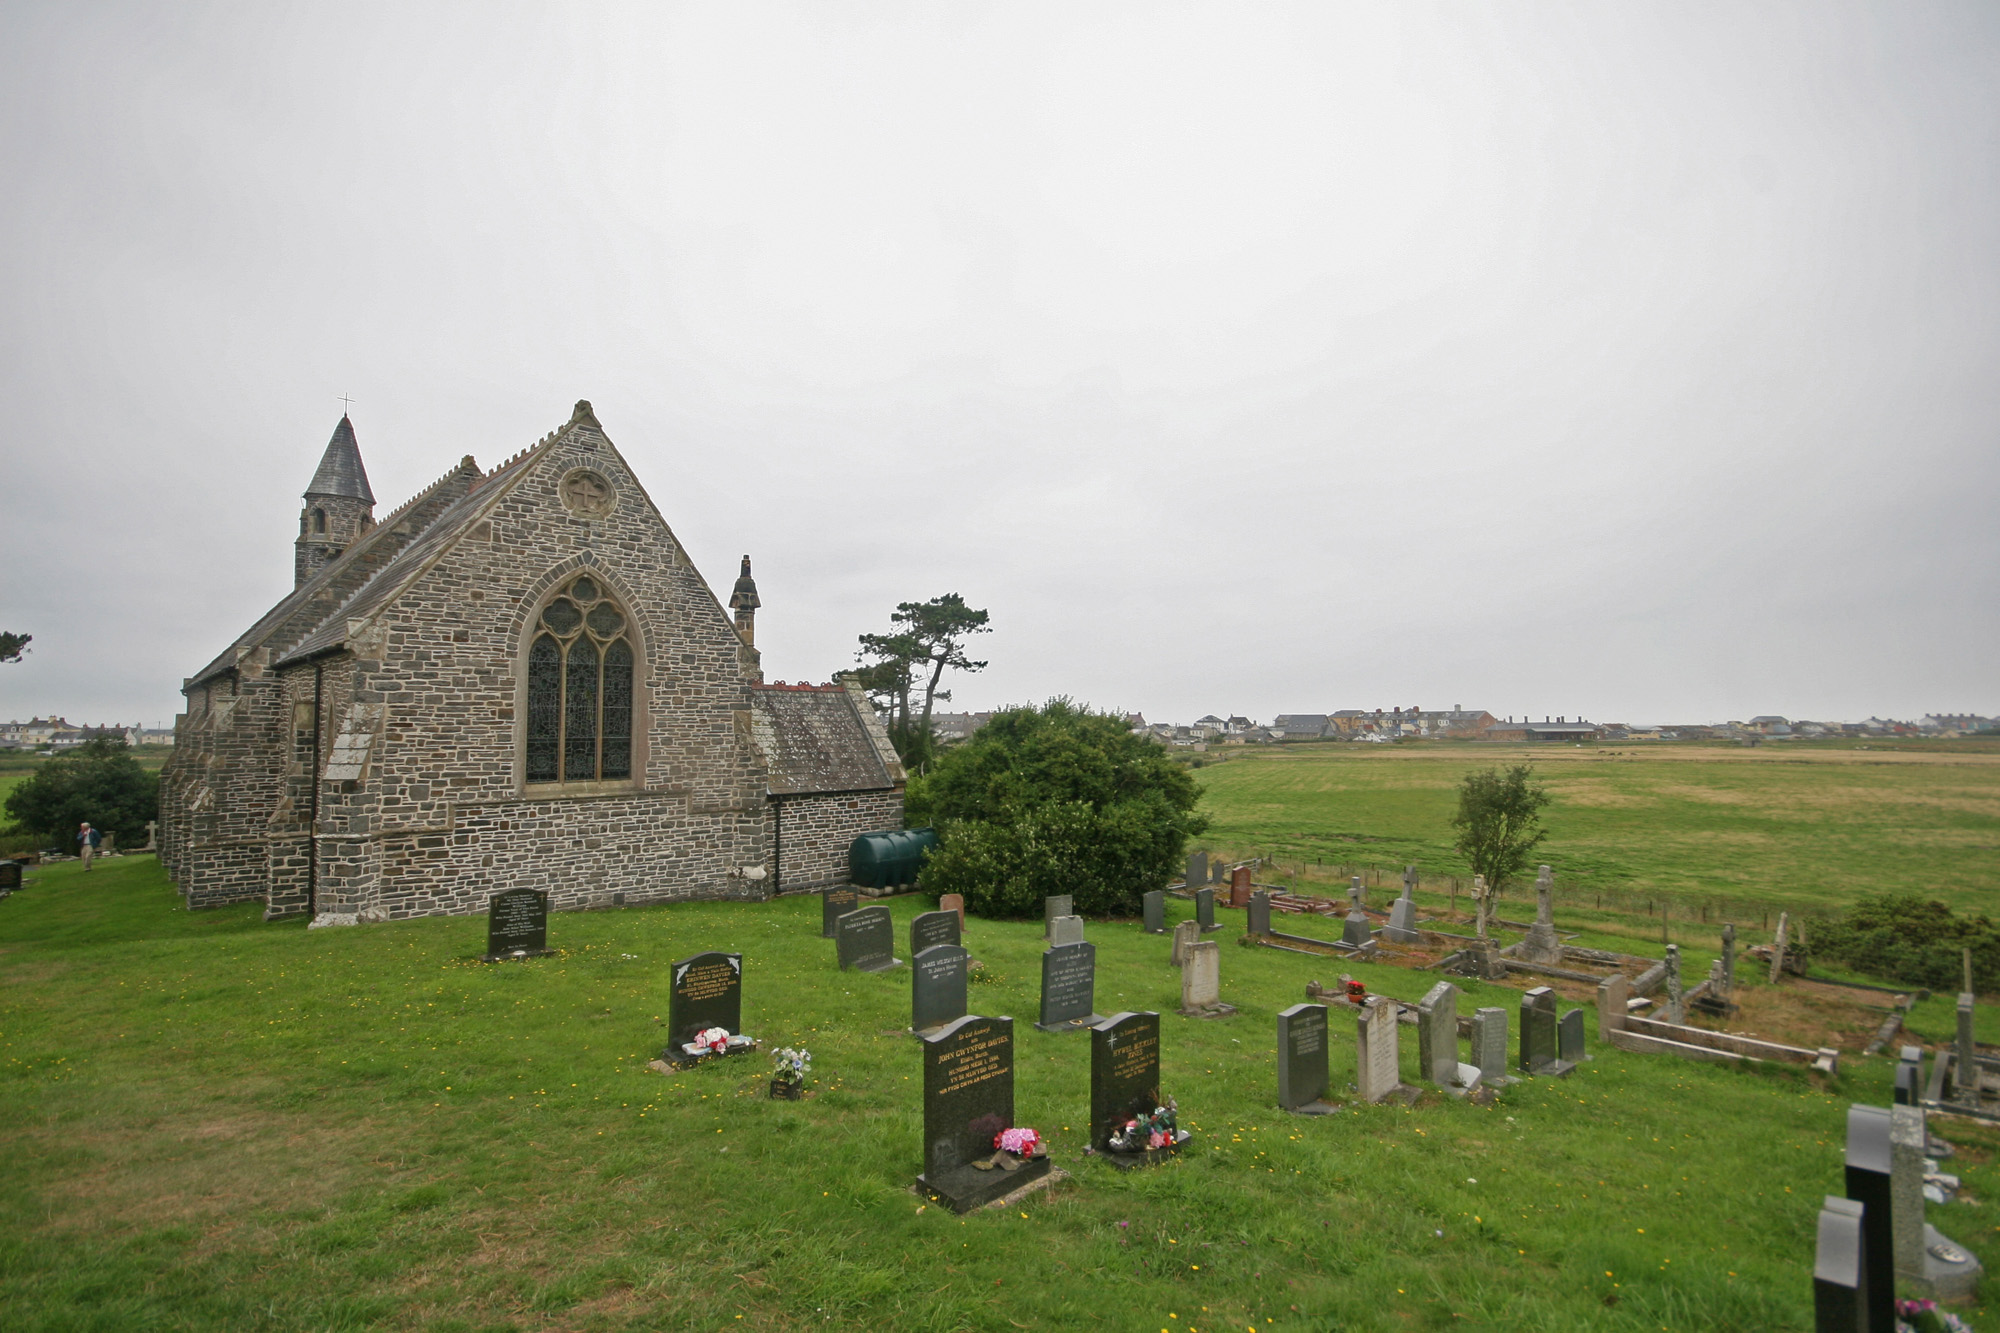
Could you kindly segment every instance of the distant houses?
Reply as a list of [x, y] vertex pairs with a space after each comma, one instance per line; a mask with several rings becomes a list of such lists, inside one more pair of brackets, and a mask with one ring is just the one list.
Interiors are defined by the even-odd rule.
[[99, 726], [74, 726], [61, 717], [38, 718], [25, 721], [0, 721], [0, 749], [55, 750], [70, 748], [100, 737], [121, 737], [130, 745], [172, 745], [173, 731], [114, 724]]

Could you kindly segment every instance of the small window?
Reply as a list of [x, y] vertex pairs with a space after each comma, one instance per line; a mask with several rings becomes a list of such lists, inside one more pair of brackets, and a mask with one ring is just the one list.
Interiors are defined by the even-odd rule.
[[313, 532], [323, 535], [327, 530], [326, 512], [322, 509], [315, 508], [313, 512]]
[[634, 692], [635, 654], [626, 632], [627, 616], [591, 577], [577, 578], [542, 611], [528, 653], [525, 777], [530, 784], [587, 783], [629, 780], [632, 775], [631, 735]]

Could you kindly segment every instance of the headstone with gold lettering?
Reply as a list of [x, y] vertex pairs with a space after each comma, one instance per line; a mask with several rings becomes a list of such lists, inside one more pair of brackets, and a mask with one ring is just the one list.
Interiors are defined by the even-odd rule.
[[1149, 1012], [1119, 1012], [1092, 1028], [1091, 1126], [1090, 1141], [1092, 1152], [1111, 1165], [1124, 1169], [1155, 1163], [1175, 1154], [1189, 1135], [1173, 1124], [1161, 1090], [1159, 1013]]
[[1001, 1131], [1015, 1126], [1013, 1019], [967, 1015], [923, 1037], [924, 1169], [916, 1182], [921, 1193], [961, 1214], [999, 1198], [1049, 1173], [1046, 1155], [1023, 1157], [1001, 1151], [996, 1144]]
[[836, 923], [839, 917], [859, 907], [859, 897], [855, 889], [850, 886], [839, 886], [824, 890], [821, 895], [823, 911], [822, 920], [822, 938], [837, 939]]
[[[668, 1014], [668, 1045], [663, 1057], [673, 1063], [687, 1063], [714, 1054], [726, 1054], [754, 1048], [754, 1041], [741, 1033], [741, 1005], [742, 954], [705, 951], [672, 964]], [[720, 1051], [709, 1048], [687, 1049], [700, 1034], [717, 1028], [727, 1034], [727, 1043]]]

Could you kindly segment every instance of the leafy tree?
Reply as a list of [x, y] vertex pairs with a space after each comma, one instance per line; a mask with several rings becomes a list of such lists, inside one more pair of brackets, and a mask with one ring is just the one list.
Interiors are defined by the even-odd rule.
[[1460, 784], [1458, 809], [1451, 822], [1459, 831], [1454, 845], [1476, 874], [1483, 875], [1490, 890], [1496, 894], [1528, 864], [1531, 852], [1547, 837], [1540, 825], [1540, 812], [1552, 800], [1543, 786], [1533, 781], [1529, 765], [1516, 765], [1503, 770], [1497, 768], [1467, 774]]
[[96, 737], [67, 754], [46, 761], [8, 794], [4, 806], [9, 817], [25, 831], [53, 840], [51, 844], [71, 851], [78, 824], [87, 821], [100, 830], [130, 841], [143, 837], [146, 823], [158, 818], [158, 776], [141, 768], [122, 736]]
[[27, 650], [27, 645], [32, 641], [32, 635], [26, 635], [0, 631], [0, 663], [18, 662]]
[[1955, 994], [1963, 983], [1963, 949], [1972, 949], [1975, 990], [1990, 992], [2000, 988], [2000, 927], [1984, 915], [1955, 916], [1947, 904], [1910, 895], [1889, 895], [1860, 899], [1839, 917], [1815, 922], [1811, 936], [1816, 954], [1893, 982]]
[[[925, 772], [938, 750], [929, 724], [935, 702], [950, 702], [950, 691], [939, 689], [945, 670], [977, 672], [988, 663], [969, 659], [964, 644], [970, 634], [988, 632], [988, 611], [968, 607], [960, 595], [952, 592], [923, 603], [902, 602], [891, 615], [892, 633], [859, 635], [860, 649], [856, 656], [865, 664], [855, 675], [864, 688], [890, 716], [888, 733], [902, 763], [913, 773]], [[921, 712], [913, 715], [913, 698], [921, 691]]]
[[1192, 777], [1157, 744], [1130, 733], [1121, 715], [1098, 713], [1059, 697], [1040, 707], [1019, 707], [998, 713], [970, 739], [941, 753], [931, 774], [912, 781], [906, 806], [910, 823], [937, 825], [941, 844], [925, 863], [922, 882], [929, 892], [962, 892], [969, 910], [990, 918], [1039, 917], [1046, 895], [1070, 893], [1080, 914], [1093, 916], [1137, 914], [1144, 892], [1164, 887], [1175, 875], [1188, 840], [1205, 830], [1209, 821], [1194, 810], [1200, 792]]

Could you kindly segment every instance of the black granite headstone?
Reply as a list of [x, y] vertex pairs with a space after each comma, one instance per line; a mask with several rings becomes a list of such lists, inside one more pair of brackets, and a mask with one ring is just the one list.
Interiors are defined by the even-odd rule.
[[682, 1056], [682, 1046], [707, 1028], [720, 1027], [733, 1036], [740, 1035], [742, 954], [705, 951], [672, 964], [669, 1003], [668, 1056]]
[[1281, 1109], [1302, 1114], [1331, 1114], [1340, 1109], [1324, 1101], [1329, 1084], [1329, 1007], [1318, 1004], [1297, 1004], [1280, 1012], [1277, 1017], [1278, 1061], [1278, 1101]]
[[1218, 929], [1215, 919], [1215, 896], [1213, 888], [1200, 888], [1195, 891], [1196, 919], [1200, 930], [1206, 932]]
[[489, 900], [488, 949], [483, 961], [489, 962], [548, 955], [553, 952], [546, 947], [548, 896], [544, 892], [527, 887], [495, 893]]
[[[1013, 1019], [967, 1015], [923, 1038], [924, 1170], [917, 1183], [923, 1194], [963, 1214], [1048, 1174], [1047, 1156], [1018, 1161], [1000, 1158], [1017, 1169], [995, 1164], [997, 1134], [1014, 1125], [1013, 1066]], [[981, 1170], [976, 1163], [988, 1163], [991, 1169]]]
[[961, 943], [961, 925], [958, 913], [954, 911], [939, 910], [919, 914], [912, 919], [910, 929], [910, 949], [913, 957], [936, 945], [957, 945]]
[[1102, 1018], [1094, 1012], [1094, 984], [1095, 946], [1087, 942], [1052, 946], [1044, 952], [1042, 959], [1042, 984], [1039, 1029], [1050, 1032], [1080, 1030], [1101, 1022]]
[[1557, 1044], [1559, 1060], [1575, 1065], [1587, 1059], [1585, 1040], [1585, 1018], [1583, 1008], [1573, 1008], [1559, 1018], [1557, 1026]]
[[853, 887], [835, 887], [824, 890], [821, 895], [823, 912], [822, 927], [822, 938], [832, 939], [837, 937], [836, 926], [838, 918], [859, 907], [859, 896]]
[[1870, 1333], [1864, 1208], [1856, 1201], [1826, 1196], [1818, 1218], [1814, 1273], [1815, 1333]]
[[1270, 893], [1265, 890], [1256, 890], [1251, 896], [1248, 908], [1247, 933], [1252, 936], [1264, 936], [1271, 934], [1271, 904]]
[[1143, 907], [1143, 926], [1145, 933], [1165, 933], [1164, 914], [1164, 892], [1159, 890], [1145, 892], [1142, 899]]
[[968, 951], [957, 944], [947, 943], [931, 946], [915, 953], [912, 962], [912, 1030], [919, 1035], [965, 1015], [967, 1008], [967, 985]]
[[1523, 994], [1520, 1007], [1519, 1066], [1528, 1075], [1565, 1076], [1573, 1068], [1559, 1058], [1558, 1037], [1557, 998], [1551, 987], [1532, 988]]
[[1862, 1223], [1867, 1311], [1870, 1329], [1893, 1329], [1895, 1325], [1894, 1257], [1892, 1227], [1892, 1115], [1887, 1107], [1851, 1105], [1848, 1113], [1845, 1152], [1845, 1182], [1847, 1198], [1864, 1205], [1865, 1212]]
[[22, 880], [22, 867], [19, 862], [12, 860], [0, 860], [0, 893], [10, 893], [21, 888]]
[[836, 937], [839, 966], [842, 970], [857, 969], [870, 972], [886, 970], [900, 964], [901, 960], [893, 956], [893, 923], [888, 907], [878, 904], [847, 912], [837, 919]]
[[1134, 1116], [1150, 1113], [1161, 1104], [1160, 1049], [1160, 1025], [1158, 1012], [1122, 1012], [1092, 1027], [1091, 1148], [1103, 1160], [1123, 1169], [1160, 1161], [1177, 1151], [1185, 1134], [1179, 1134], [1173, 1144], [1140, 1152], [1113, 1151], [1110, 1140]]

